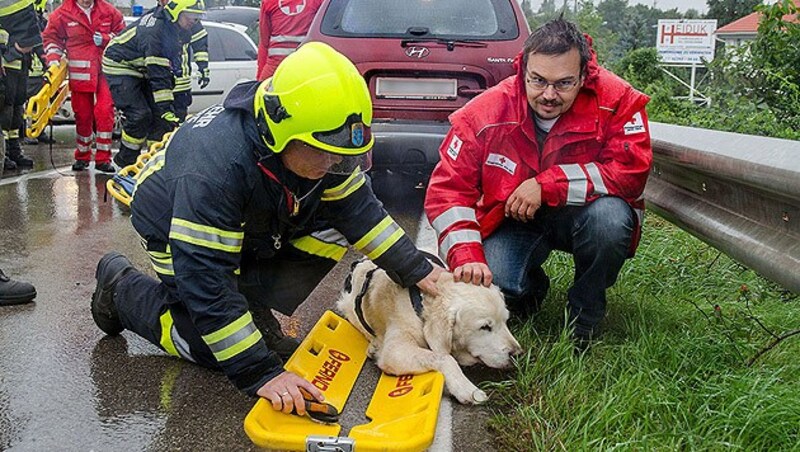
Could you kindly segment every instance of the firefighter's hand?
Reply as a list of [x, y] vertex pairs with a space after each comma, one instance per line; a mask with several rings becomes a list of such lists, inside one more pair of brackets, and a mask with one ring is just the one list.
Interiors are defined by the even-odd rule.
[[505, 216], [523, 222], [533, 219], [536, 212], [541, 206], [541, 186], [534, 177], [525, 181], [516, 188], [509, 197], [505, 205]]
[[285, 371], [266, 383], [257, 391], [257, 395], [270, 401], [273, 409], [287, 413], [291, 413], [294, 408], [299, 415], [305, 415], [306, 412], [304, 398], [299, 388], [302, 388], [313, 396], [318, 402], [324, 402], [324, 396], [321, 391], [306, 380], [292, 372]]
[[467, 263], [454, 269], [453, 273], [455, 281], [467, 282], [476, 285], [482, 285], [488, 287], [492, 284], [493, 275], [487, 264], [481, 263]]
[[161, 117], [167, 124], [173, 128], [177, 128], [180, 124], [180, 118], [179, 118], [171, 111], [167, 111], [161, 115]]
[[432, 271], [425, 277], [416, 284], [419, 289], [428, 295], [435, 296], [439, 295], [439, 291], [438, 289], [437, 282], [440, 276], [445, 270], [441, 267], [434, 263]]
[[103, 35], [98, 31], [93, 34], [93, 40], [94, 44], [98, 47], [102, 47], [103, 45]]
[[25, 54], [29, 53], [33, 50], [33, 46], [27, 47], [21, 47], [16, 41], [14, 44], [14, 48], [19, 52], [23, 54]]
[[206, 68], [201, 69], [199, 75], [198, 81], [199, 85], [200, 88], [203, 89], [209, 85], [210, 81], [210, 71], [208, 67], [204, 67]]

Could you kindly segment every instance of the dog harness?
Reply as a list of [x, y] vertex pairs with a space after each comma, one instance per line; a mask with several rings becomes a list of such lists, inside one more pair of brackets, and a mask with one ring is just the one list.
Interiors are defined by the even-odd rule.
[[[367, 322], [363, 312], [363, 299], [367, 291], [373, 275], [379, 268], [376, 267], [366, 273], [364, 282], [354, 301], [355, 312], [361, 324], [368, 333], [374, 337], [377, 335]], [[423, 296], [420, 290], [415, 284], [408, 288], [410, 301], [413, 308], [418, 317], [422, 318], [423, 308]], [[351, 271], [345, 281], [345, 291], [352, 292], [352, 272], [357, 265], [363, 261], [363, 259], [351, 264]], [[428, 260], [444, 268], [443, 262], [436, 256], [427, 252], [419, 250]]]

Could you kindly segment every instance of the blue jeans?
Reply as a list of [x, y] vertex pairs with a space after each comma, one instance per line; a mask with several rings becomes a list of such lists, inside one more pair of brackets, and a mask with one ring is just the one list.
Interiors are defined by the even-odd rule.
[[568, 291], [569, 320], [574, 323], [576, 336], [590, 336], [604, 316], [606, 309], [606, 289], [613, 285], [627, 255], [632, 235], [636, 223], [633, 209], [619, 197], [601, 197], [587, 206], [555, 208], [542, 207], [536, 214], [534, 220], [525, 223], [508, 219], [483, 242], [488, 265], [494, 276], [493, 280], [502, 290], [509, 306], [519, 306], [528, 303], [538, 304], [543, 300], [549, 286], [549, 279], [541, 267], [553, 249], [572, 253], [575, 264], [574, 282]]

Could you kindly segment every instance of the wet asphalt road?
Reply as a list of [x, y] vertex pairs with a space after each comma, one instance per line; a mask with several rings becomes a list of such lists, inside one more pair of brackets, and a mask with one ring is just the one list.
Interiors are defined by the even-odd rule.
[[[68, 168], [72, 161], [72, 127], [59, 127], [55, 135], [61, 142], [52, 151], [53, 169], [48, 145], [26, 146], [26, 152], [37, 160], [35, 169], [27, 172], [6, 172], [0, 182], [0, 266], [9, 276], [34, 283], [39, 293], [34, 304], [0, 308], [0, 451], [73, 451], [257, 450], [243, 431], [243, 420], [255, 401], [237, 391], [223, 375], [167, 356], [154, 346], [127, 331], [118, 337], [106, 337], [93, 323], [89, 309], [96, 263], [103, 254], [113, 249], [124, 253], [141, 269], [151, 269], [133, 231], [126, 211], [110, 197], [104, 201], [106, 175], [90, 170], [75, 174]], [[423, 189], [415, 188], [419, 179], [382, 173], [375, 175], [374, 187], [392, 215], [421, 248], [434, 249], [435, 237], [422, 212]], [[466, 408], [450, 403], [446, 396], [441, 409], [439, 428], [432, 450], [493, 450], [484, 422], [488, 412], [483, 408]], [[355, 253], [350, 252], [292, 317], [281, 319], [286, 332], [299, 337], [306, 333], [325, 309], [331, 309]], [[342, 415], [343, 435], [353, 426], [367, 421], [362, 416], [379, 376], [373, 363], [368, 362]], [[476, 380], [501, 378], [481, 370], [467, 373]]]

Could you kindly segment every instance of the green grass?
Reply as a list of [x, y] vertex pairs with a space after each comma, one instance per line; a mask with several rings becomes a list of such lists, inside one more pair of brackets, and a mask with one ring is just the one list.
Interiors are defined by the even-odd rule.
[[648, 213], [643, 240], [635, 258], [626, 263], [616, 285], [609, 291], [608, 310], [601, 339], [582, 355], [576, 354], [563, 327], [566, 292], [572, 279], [571, 257], [565, 254], [552, 255], [546, 266], [553, 283], [543, 312], [529, 322], [513, 324], [513, 329], [528, 353], [519, 359], [513, 380], [491, 384], [493, 417], [489, 420], [500, 450], [800, 450], [800, 335], [787, 338], [748, 366], [749, 360], [774, 339], [767, 330], [779, 335], [800, 329], [800, 303], [799, 299], [655, 215]]

